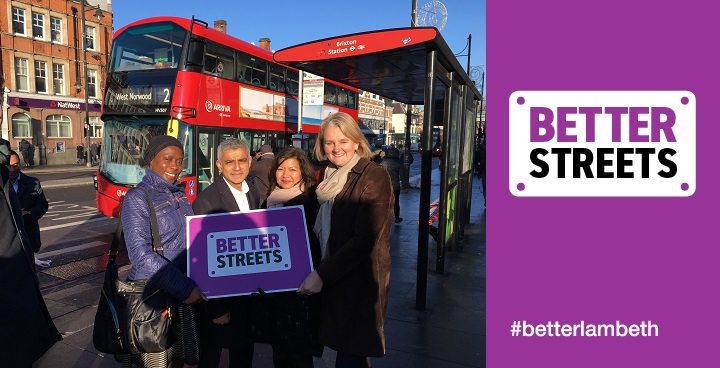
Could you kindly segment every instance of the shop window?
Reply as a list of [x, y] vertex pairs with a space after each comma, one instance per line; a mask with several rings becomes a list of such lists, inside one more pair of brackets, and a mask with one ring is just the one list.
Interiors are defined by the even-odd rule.
[[49, 115], [46, 119], [46, 132], [48, 138], [72, 138], [71, 120], [68, 116], [64, 115], [55, 114], [53, 115]]
[[31, 121], [30, 117], [26, 114], [22, 113], [17, 113], [12, 116], [12, 136], [15, 138], [28, 138], [32, 137]]

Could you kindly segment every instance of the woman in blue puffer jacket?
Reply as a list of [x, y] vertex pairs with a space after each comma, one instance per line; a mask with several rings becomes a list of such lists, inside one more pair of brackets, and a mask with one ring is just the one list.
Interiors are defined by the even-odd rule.
[[[143, 157], [148, 167], [142, 180], [135, 189], [129, 190], [124, 199], [121, 216], [127, 249], [132, 266], [127, 280], [149, 279], [156, 285], [184, 303], [177, 306], [182, 326], [191, 326], [195, 324], [193, 310], [186, 306], [207, 300], [196, 286], [194, 281], [186, 276], [187, 253], [186, 248], [185, 217], [193, 214], [191, 203], [185, 195], [183, 188], [176, 182], [182, 170], [183, 147], [177, 139], [169, 136], [155, 136], [146, 148]], [[187, 352], [194, 347], [188, 345], [188, 341], [194, 341], [196, 348], [197, 336], [185, 336], [178, 339], [178, 343], [165, 352], [157, 353], [145, 353], [132, 357], [132, 362], [148, 368], [182, 365], [183, 357], [189, 358], [196, 354]], [[155, 208], [160, 236], [164, 250], [162, 257], [152, 249], [152, 233], [149, 209], [144, 191], [148, 192]], [[129, 367], [130, 356], [118, 357]], [[188, 329], [180, 328], [180, 333], [188, 334]], [[197, 362], [188, 361], [191, 365]], [[196, 331], [193, 327], [190, 332]]]

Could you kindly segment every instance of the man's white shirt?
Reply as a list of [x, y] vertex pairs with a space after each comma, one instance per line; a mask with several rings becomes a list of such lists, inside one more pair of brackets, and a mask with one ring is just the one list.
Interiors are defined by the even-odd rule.
[[246, 181], [242, 181], [242, 190], [238, 190], [235, 188], [223, 177], [223, 180], [225, 180], [238, 205], [240, 212], [246, 212], [250, 211], [249, 202], [247, 198], [247, 194], [249, 191], [249, 187]]

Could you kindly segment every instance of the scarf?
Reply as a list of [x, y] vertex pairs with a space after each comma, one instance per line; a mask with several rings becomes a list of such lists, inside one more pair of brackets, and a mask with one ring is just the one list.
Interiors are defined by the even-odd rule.
[[286, 202], [295, 197], [303, 193], [302, 181], [292, 187], [287, 189], [276, 186], [274, 190], [270, 194], [267, 199], [267, 208], [283, 207]]
[[326, 169], [324, 179], [317, 187], [316, 192], [320, 206], [317, 216], [315, 226], [313, 230], [318, 237], [320, 242], [321, 254], [321, 261], [325, 261], [329, 256], [328, 241], [331, 228], [331, 212], [334, 200], [336, 196], [342, 189], [347, 181], [349, 172], [357, 163], [361, 158], [356, 152], [349, 162], [340, 168], [330, 164]]

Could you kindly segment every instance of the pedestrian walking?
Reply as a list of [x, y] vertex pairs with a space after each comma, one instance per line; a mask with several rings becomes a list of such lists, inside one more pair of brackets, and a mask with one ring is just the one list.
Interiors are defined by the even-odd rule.
[[98, 148], [98, 147], [97, 143], [93, 142], [90, 146], [90, 152], [89, 150], [91, 160], [91, 164], [93, 165], [97, 164]]
[[32, 143], [29, 144], [28, 153], [29, 165], [30, 167], [34, 167], [34, 163], [35, 147]]
[[259, 156], [254, 159], [252, 166], [250, 169], [249, 176], [260, 194], [260, 200], [261, 202], [265, 200], [268, 194], [268, 189], [270, 188], [269, 179], [270, 167], [273, 165], [274, 155], [270, 146], [268, 145], [263, 145], [260, 149]]
[[397, 224], [402, 222], [403, 220], [400, 216], [400, 208], [399, 199], [401, 187], [401, 181], [402, 163], [400, 160], [400, 151], [394, 147], [387, 150], [384, 160], [382, 160], [381, 165], [387, 170], [391, 180], [393, 193], [395, 198], [394, 209], [395, 223]]
[[25, 167], [29, 167], [30, 166], [29, 153], [30, 148], [30, 144], [27, 140], [23, 138], [18, 144], [18, 149], [22, 155], [23, 162], [23, 166]]
[[401, 144], [397, 146], [400, 152], [400, 162], [402, 162], [403, 166], [401, 174], [402, 188], [406, 194], [410, 188], [409, 181], [410, 166], [414, 163], [414, 159], [412, 153], [409, 149], [405, 150], [403, 145]]
[[76, 163], [80, 164], [84, 164], [85, 162], [84, 144], [82, 143], [76, 146], [77, 156], [76, 154], [77, 159]]
[[29, 239], [32, 250], [35, 253], [39, 252], [41, 245], [39, 221], [48, 211], [49, 205], [42, 188], [39, 179], [26, 175], [21, 172], [21, 168], [19, 155], [15, 151], [11, 151], [9, 161], [9, 180], [17, 195], [20, 205], [26, 234]]

